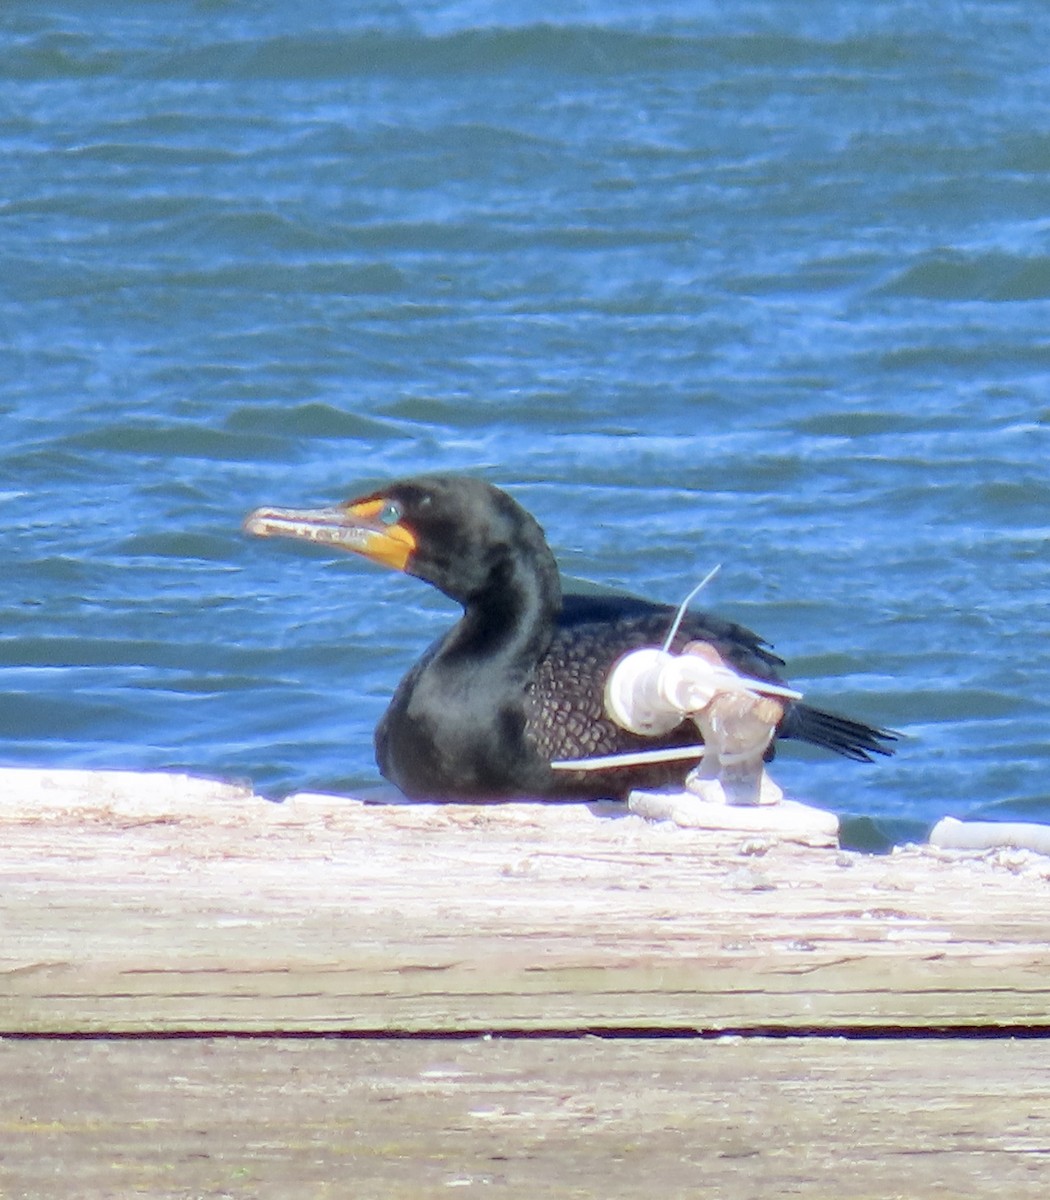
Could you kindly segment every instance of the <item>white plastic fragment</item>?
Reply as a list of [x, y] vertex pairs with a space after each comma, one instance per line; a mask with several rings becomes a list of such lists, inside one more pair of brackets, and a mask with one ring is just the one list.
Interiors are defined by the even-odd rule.
[[950, 817], [945, 817], [934, 826], [929, 837], [930, 844], [938, 848], [966, 850], [983, 850], [1004, 847], [1030, 850], [1050, 856], [1050, 825], [1018, 822], [1004, 823], [971, 821], [963, 821]]
[[743, 806], [713, 803], [689, 792], [667, 793], [643, 791], [635, 791], [629, 794], [628, 807], [632, 813], [653, 821], [669, 821], [681, 827], [768, 835], [774, 839], [816, 846], [837, 846], [839, 822], [835, 814], [790, 800], [774, 805]]
[[664, 747], [652, 750], [644, 750], [578, 759], [552, 761], [550, 765], [553, 770], [573, 771], [597, 771], [676, 761], [694, 761], [703, 757], [705, 750], [703, 744], [694, 746]]

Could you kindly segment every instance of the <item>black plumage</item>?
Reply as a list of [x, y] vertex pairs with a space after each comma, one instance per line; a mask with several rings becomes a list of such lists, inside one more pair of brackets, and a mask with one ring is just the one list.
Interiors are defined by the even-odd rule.
[[[262, 536], [294, 536], [348, 549], [426, 580], [464, 607], [463, 617], [426, 652], [400, 683], [376, 731], [376, 755], [382, 773], [409, 797], [437, 800], [488, 800], [514, 797], [621, 798], [631, 789], [681, 784], [691, 764], [683, 761], [586, 772], [553, 770], [551, 762], [665, 746], [695, 746], [699, 736], [691, 720], [659, 738], [640, 737], [621, 729], [604, 713], [605, 680], [617, 660], [633, 648], [663, 643], [675, 614], [672, 608], [625, 596], [563, 595], [557, 566], [538, 522], [505, 492], [479, 479], [435, 474], [403, 480], [345, 504], [322, 510], [260, 509], [247, 519], [246, 529]], [[891, 733], [790, 700], [776, 734], [814, 743], [859, 761], [890, 752]], [[708, 614], [690, 612], [683, 621], [672, 649], [694, 639], [712, 643], [725, 660], [745, 675], [780, 682], [783, 663], [760, 637], [743, 627]]]

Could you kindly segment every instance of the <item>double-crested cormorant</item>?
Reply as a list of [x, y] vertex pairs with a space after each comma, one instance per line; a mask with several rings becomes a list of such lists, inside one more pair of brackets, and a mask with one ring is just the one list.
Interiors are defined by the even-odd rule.
[[[593, 771], [554, 770], [551, 762], [669, 746], [696, 745], [697, 728], [690, 720], [659, 738], [637, 736], [618, 727], [606, 714], [603, 700], [606, 677], [627, 650], [663, 643], [675, 610], [628, 596], [563, 595], [558, 568], [539, 523], [506, 493], [481, 479], [449, 475], [428, 475], [406, 479], [337, 506], [317, 510], [258, 509], [245, 520], [246, 531], [261, 536], [289, 536], [348, 550], [423, 579], [463, 606], [463, 618], [425, 653], [400, 683], [375, 733], [377, 760], [383, 775], [409, 797], [436, 800], [479, 800], [515, 797], [621, 798], [631, 789], [681, 784], [692, 763], [680, 761]], [[802, 739], [860, 761], [891, 752], [892, 733], [818, 710], [800, 701], [788, 701], [777, 736]], [[689, 613], [683, 621], [671, 650], [695, 639], [712, 643], [724, 660], [746, 676], [775, 681], [783, 663], [760, 637], [739, 625], [708, 614]]]

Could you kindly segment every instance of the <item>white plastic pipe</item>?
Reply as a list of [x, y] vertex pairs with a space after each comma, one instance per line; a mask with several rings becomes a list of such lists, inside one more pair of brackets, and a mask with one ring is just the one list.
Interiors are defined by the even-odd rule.
[[929, 838], [931, 845], [941, 848], [967, 850], [982, 850], [1003, 847], [1027, 849], [1050, 856], [1050, 826], [1036, 823], [1012, 822], [1006, 823], [961, 821], [955, 818], [944, 817], [934, 826]]

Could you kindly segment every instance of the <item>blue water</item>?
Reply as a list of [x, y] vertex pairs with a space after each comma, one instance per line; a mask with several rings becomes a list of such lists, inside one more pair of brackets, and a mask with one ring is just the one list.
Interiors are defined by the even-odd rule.
[[361, 794], [377, 788], [370, 733], [397, 679], [455, 610], [423, 584], [320, 551], [244, 539], [239, 520], [255, 504], [334, 501], [401, 474], [434, 469], [474, 472], [505, 486], [540, 518], [566, 572], [675, 602], [715, 563], [724, 565], [703, 604], [755, 626], [790, 660], [790, 675], [814, 700], [904, 732], [898, 758], [865, 768], [786, 745], [775, 774], [794, 793], [844, 814], [920, 829], [943, 814], [1050, 818], [1047, 643], [1050, 584], [1050, 32], [1038, 0], [927, 2], [505, 3], [47, 3], [7, 1], [0, 12], [0, 553], [0, 763], [174, 769], [247, 779], [273, 795], [308, 786]]

